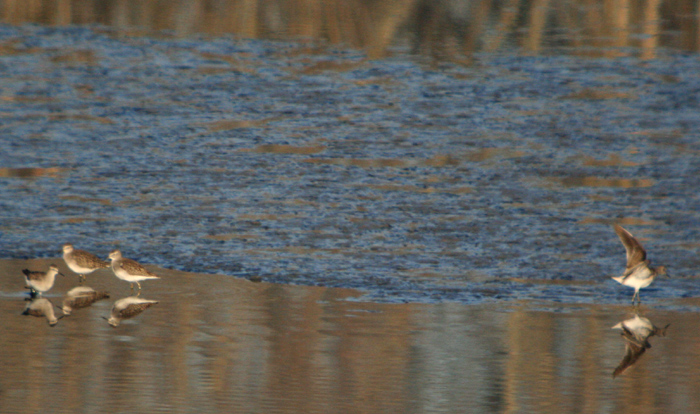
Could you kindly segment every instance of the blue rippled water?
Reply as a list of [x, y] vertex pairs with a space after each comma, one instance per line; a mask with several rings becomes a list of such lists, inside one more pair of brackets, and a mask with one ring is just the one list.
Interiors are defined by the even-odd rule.
[[128, 257], [169, 268], [291, 283], [362, 288], [377, 301], [449, 301], [478, 302], [506, 299], [539, 299], [572, 303], [628, 301], [633, 291], [608, 279], [624, 269], [624, 249], [609, 225], [619, 222], [642, 240], [653, 263], [669, 265], [673, 277], [646, 289], [641, 295], [651, 301], [700, 295], [694, 279], [698, 263], [700, 148], [700, 63], [697, 56], [672, 53], [655, 60], [478, 55], [474, 66], [426, 65], [406, 54], [380, 60], [368, 60], [362, 53], [328, 47], [307, 50], [302, 44], [228, 38], [182, 39], [131, 37], [101, 27], [63, 28], [0, 26], [0, 223], [0, 258], [57, 257], [64, 241], [104, 256], [116, 246]]

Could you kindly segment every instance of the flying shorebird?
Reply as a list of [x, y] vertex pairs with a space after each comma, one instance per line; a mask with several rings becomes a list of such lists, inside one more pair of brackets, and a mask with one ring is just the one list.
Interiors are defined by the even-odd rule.
[[105, 318], [112, 327], [117, 327], [123, 319], [127, 319], [135, 317], [150, 307], [160, 302], [157, 301], [144, 299], [134, 296], [131, 296], [117, 300], [114, 304], [109, 319]]
[[69, 243], [63, 244], [63, 258], [66, 264], [71, 270], [79, 275], [80, 282], [84, 281], [87, 274], [91, 273], [96, 270], [109, 267], [109, 263], [100, 259], [96, 256], [84, 250], [74, 249], [73, 245]]
[[656, 335], [661, 336], [665, 336], [666, 331], [670, 324], [667, 325], [663, 328], [658, 328], [647, 318], [636, 315], [632, 318], [621, 322], [612, 327], [612, 329], [620, 329], [624, 332], [620, 333], [625, 341], [625, 354], [622, 360], [613, 373], [613, 378], [620, 374], [637, 362], [641, 355], [645, 353], [646, 349], [651, 348], [651, 345], [648, 340], [651, 337]]
[[151, 279], [158, 279], [160, 277], [150, 272], [137, 262], [128, 258], [124, 258], [119, 250], [115, 250], [110, 253], [109, 258], [111, 261], [111, 266], [115, 274], [118, 278], [129, 282], [132, 290], [133, 290], [133, 283], [137, 284], [139, 292], [141, 291], [140, 281]]
[[43, 292], [50, 290], [55, 282], [55, 276], [58, 274], [64, 276], [55, 265], [51, 264], [47, 272], [31, 271], [27, 269], [22, 270], [25, 276], [26, 285], [31, 289], [31, 296], [35, 297], [36, 295], [41, 296]]
[[646, 259], [646, 252], [637, 239], [629, 232], [620, 226], [615, 224], [614, 228], [626, 250], [627, 265], [624, 274], [618, 277], [613, 277], [614, 280], [624, 285], [635, 288], [635, 292], [632, 299], [632, 303], [635, 304], [635, 297], [641, 303], [639, 294], [639, 290], [650, 285], [658, 275], [668, 275], [665, 266], [649, 267], [650, 261]]

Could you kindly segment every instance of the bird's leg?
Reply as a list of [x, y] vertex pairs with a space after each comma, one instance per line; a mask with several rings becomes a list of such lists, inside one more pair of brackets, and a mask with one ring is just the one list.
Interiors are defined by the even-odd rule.
[[641, 301], [639, 297], [639, 290], [635, 290], [635, 294], [633, 295], [632, 302], [633, 306], [635, 303], [635, 297], [638, 301], [638, 303], [641, 303]]
[[130, 292], [133, 292], [133, 283], [130, 283]]
[[79, 274], [79, 285], [82, 285], [86, 278], [86, 276], [85, 275]]
[[140, 283], [137, 281], [136, 284], [137, 284], [139, 293], [140, 293], [141, 289]]

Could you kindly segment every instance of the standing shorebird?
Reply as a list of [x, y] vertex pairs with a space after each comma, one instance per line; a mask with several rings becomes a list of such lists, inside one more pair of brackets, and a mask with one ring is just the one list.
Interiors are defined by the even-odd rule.
[[63, 258], [67, 266], [74, 272], [78, 274], [81, 284], [85, 279], [87, 274], [91, 273], [96, 270], [109, 267], [109, 263], [100, 259], [96, 256], [84, 250], [74, 249], [73, 245], [69, 243], [63, 244]]
[[635, 288], [635, 292], [632, 299], [632, 303], [635, 304], [635, 297], [641, 303], [639, 294], [639, 290], [650, 285], [658, 275], [666, 275], [667, 273], [665, 266], [659, 266], [656, 268], [649, 266], [650, 261], [646, 259], [646, 252], [637, 239], [629, 232], [620, 226], [615, 224], [614, 229], [624, 246], [626, 250], [627, 265], [624, 274], [618, 277], [613, 277], [614, 280], [624, 285]]
[[127, 319], [135, 317], [150, 307], [160, 302], [157, 301], [144, 299], [133, 296], [130, 296], [125, 298], [117, 300], [114, 304], [109, 319], [105, 318], [112, 327], [117, 327], [123, 319]]
[[124, 258], [119, 250], [115, 250], [110, 253], [109, 258], [111, 261], [111, 266], [114, 272], [117, 277], [130, 283], [131, 290], [133, 290], [133, 283], [137, 284], [139, 292], [141, 291], [140, 281], [151, 279], [159, 279], [158, 276], [150, 272], [137, 262], [128, 258]]
[[58, 274], [64, 276], [55, 265], [51, 264], [47, 272], [31, 271], [27, 269], [22, 270], [25, 276], [26, 285], [31, 289], [31, 297], [41, 296], [43, 292], [45, 292], [51, 289], [55, 281], [55, 276]]

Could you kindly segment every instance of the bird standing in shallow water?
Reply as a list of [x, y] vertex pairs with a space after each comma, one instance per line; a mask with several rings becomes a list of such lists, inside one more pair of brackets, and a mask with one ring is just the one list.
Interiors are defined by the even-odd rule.
[[666, 275], [667, 273], [665, 266], [659, 266], [656, 268], [649, 266], [650, 261], [646, 259], [646, 252], [637, 239], [628, 231], [618, 225], [614, 225], [614, 229], [624, 246], [626, 250], [627, 265], [624, 274], [618, 277], [613, 277], [614, 280], [624, 285], [632, 287], [636, 290], [631, 302], [635, 304], [635, 298], [641, 303], [639, 294], [639, 290], [650, 285], [658, 275]]
[[55, 282], [55, 276], [58, 274], [64, 276], [53, 263], [46, 272], [31, 271], [27, 269], [22, 270], [25, 276], [26, 285], [31, 289], [31, 296], [34, 297], [37, 295], [41, 296], [43, 292], [50, 290]]
[[79, 275], [79, 279], [81, 283], [85, 280], [87, 274], [91, 273], [96, 270], [109, 267], [109, 263], [100, 259], [96, 256], [84, 250], [74, 249], [73, 245], [69, 243], [63, 244], [63, 258], [66, 264], [71, 270]]
[[137, 284], [139, 292], [141, 291], [140, 281], [151, 279], [158, 279], [160, 277], [150, 272], [137, 262], [128, 258], [124, 258], [119, 250], [115, 250], [110, 253], [109, 258], [112, 261], [111, 266], [115, 274], [118, 278], [129, 282], [132, 290], [133, 290], [133, 283]]

